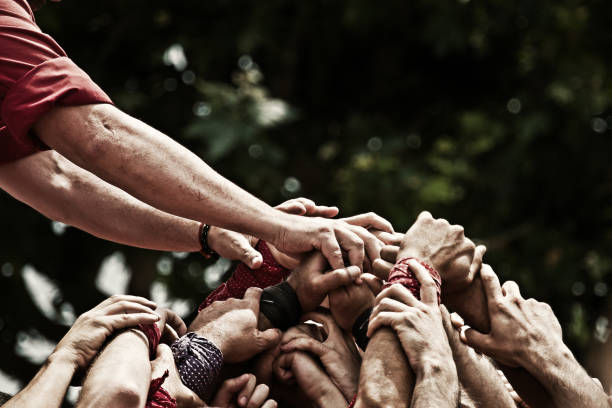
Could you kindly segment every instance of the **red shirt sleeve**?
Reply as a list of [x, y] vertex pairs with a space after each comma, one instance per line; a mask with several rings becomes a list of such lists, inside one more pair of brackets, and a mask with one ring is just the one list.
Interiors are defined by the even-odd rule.
[[263, 262], [261, 268], [254, 270], [250, 269], [243, 262], [238, 265], [230, 278], [211, 293], [200, 306], [198, 312], [215, 301], [221, 301], [230, 298], [242, 298], [248, 288], [253, 287], [265, 288], [280, 283], [289, 275], [290, 271], [277, 263], [264, 240], [259, 242], [255, 248], [262, 254]]
[[109, 97], [92, 81], [90, 77], [70, 60], [58, 44], [49, 36], [43, 33], [36, 24], [31, 10], [26, 0], [0, 0], [0, 164], [15, 160], [45, 148], [30, 131], [33, 124], [44, 114], [56, 106], [69, 106], [102, 103], [112, 103]]

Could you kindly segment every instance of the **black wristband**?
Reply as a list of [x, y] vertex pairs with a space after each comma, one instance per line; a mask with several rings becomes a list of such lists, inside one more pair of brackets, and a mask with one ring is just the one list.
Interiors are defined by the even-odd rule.
[[369, 319], [373, 309], [372, 308], [368, 308], [358, 317], [353, 326], [352, 331], [355, 341], [360, 348], [365, 351], [369, 341], [367, 334], [368, 327], [369, 323]]
[[302, 314], [302, 309], [295, 291], [285, 280], [279, 284], [265, 288], [260, 299], [260, 311], [275, 327], [284, 331], [293, 326], [299, 323], [299, 320]]
[[199, 234], [200, 247], [201, 246], [200, 252], [205, 258], [209, 259], [214, 258], [218, 258], [218, 254], [208, 246], [208, 234], [210, 229], [210, 225], [201, 223], [200, 227]]

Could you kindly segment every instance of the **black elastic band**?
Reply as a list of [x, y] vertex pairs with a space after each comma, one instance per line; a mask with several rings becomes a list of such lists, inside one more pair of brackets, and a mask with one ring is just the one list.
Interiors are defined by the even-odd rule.
[[278, 329], [285, 330], [299, 323], [299, 320], [302, 314], [302, 309], [295, 291], [285, 280], [279, 284], [265, 288], [260, 299], [260, 312]]
[[353, 326], [352, 331], [355, 341], [360, 348], [365, 351], [369, 341], [367, 334], [369, 319], [373, 309], [372, 308], [368, 308], [358, 317]]

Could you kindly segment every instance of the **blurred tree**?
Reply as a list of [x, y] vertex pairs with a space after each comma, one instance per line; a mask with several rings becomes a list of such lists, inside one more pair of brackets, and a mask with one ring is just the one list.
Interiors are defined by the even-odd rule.
[[[226, 176], [272, 204], [300, 195], [340, 207], [344, 215], [373, 210], [391, 220], [398, 230], [405, 230], [423, 208], [466, 227], [467, 234], [488, 245], [487, 260], [503, 278], [518, 281], [525, 295], [551, 303], [562, 322], [566, 339], [581, 358], [593, 344], [608, 344], [607, 296], [612, 280], [612, 175], [608, 166], [611, 148], [612, 56], [606, 52], [612, 43], [606, 2], [555, 1], [465, 0], [368, 2], [364, 1], [257, 2], [214, 0], [205, 2], [109, 1], [98, 4], [66, 0], [43, 8], [37, 22], [104, 88], [121, 108], [162, 130], [189, 147]], [[35, 372], [35, 365], [13, 351], [31, 328], [55, 342], [64, 331], [60, 318], [48, 318], [27, 294], [23, 266], [30, 265], [56, 282], [62, 293], [52, 299], [55, 309], [82, 313], [105, 295], [95, 283], [103, 261], [118, 253], [132, 275], [132, 290], [145, 294], [149, 285], [156, 296], [166, 296], [185, 311], [197, 304], [216, 283], [228, 265], [211, 266], [198, 255], [164, 254], [127, 248], [104, 242], [70, 228], [62, 232], [33, 211], [2, 194], [0, 281], [2, 289], [0, 316], [0, 370], [25, 381]]]

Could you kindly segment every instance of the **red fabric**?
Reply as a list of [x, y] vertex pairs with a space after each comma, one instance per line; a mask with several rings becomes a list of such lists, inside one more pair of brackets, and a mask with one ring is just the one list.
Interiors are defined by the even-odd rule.
[[356, 402], [357, 398], [357, 394], [355, 394], [353, 398], [349, 404], [348, 408], [353, 408]]
[[262, 255], [263, 259], [263, 263], [261, 268], [254, 270], [242, 263], [239, 264], [230, 278], [211, 293], [200, 306], [198, 312], [215, 301], [225, 300], [229, 298], [242, 298], [247, 289], [251, 287], [265, 288], [282, 282], [289, 274], [289, 270], [278, 264], [264, 241], [259, 241], [256, 248]]
[[15, 160], [47, 148], [29, 133], [32, 125], [44, 114], [56, 106], [69, 106], [102, 103], [112, 103], [109, 97], [93, 82], [89, 76], [72, 62], [61, 47], [49, 36], [43, 33], [36, 24], [31, 8], [26, 0], [0, 0], [0, 164]]
[[[390, 273], [387, 281], [384, 286], [385, 289], [393, 284], [398, 283], [409, 289], [416, 298], [420, 300], [420, 284], [414, 273], [409, 266], [408, 261], [416, 258], [404, 258], [397, 261]], [[428, 270], [436, 285], [438, 299], [438, 303], [440, 303], [441, 289], [441, 279], [439, 273], [433, 268], [424, 262], [417, 260], [420, 264]]]
[[177, 408], [177, 404], [175, 399], [171, 397], [171, 395], [161, 386], [169, 374], [167, 369], [161, 378], [155, 379], [151, 381], [146, 404], [144, 408]]
[[147, 337], [149, 345], [150, 358], [152, 361], [155, 357], [157, 352], [157, 348], [160, 342], [161, 334], [160, 330], [156, 324], [152, 323], [147, 325], [139, 324], [138, 327], [145, 335]]

